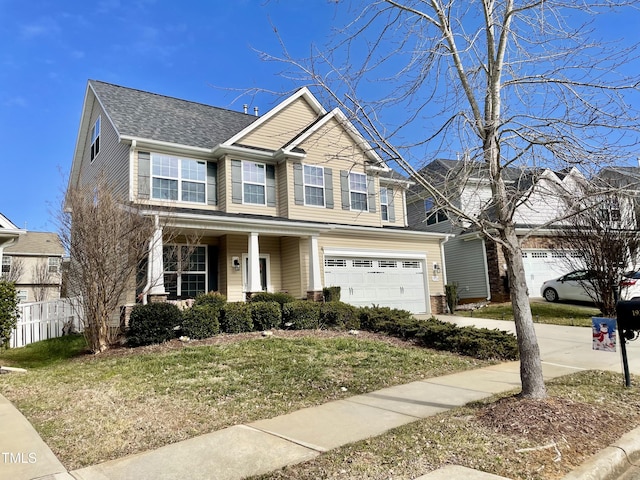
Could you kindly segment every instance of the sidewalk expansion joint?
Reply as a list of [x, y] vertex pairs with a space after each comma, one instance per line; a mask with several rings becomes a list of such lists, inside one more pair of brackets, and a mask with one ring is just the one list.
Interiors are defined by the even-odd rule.
[[279, 434], [275, 432], [263, 429], [253, 426], [246, 424], [240, 424], [243, 426], [252, 430], [266, 434], [270, 436], [284, 440], [290, 443], [307, 449], [313, 451], [320, 453], [324, 453], [328, 451], [327, 449], [307, 443], [303, 441], [297, 440], [294, 438]]

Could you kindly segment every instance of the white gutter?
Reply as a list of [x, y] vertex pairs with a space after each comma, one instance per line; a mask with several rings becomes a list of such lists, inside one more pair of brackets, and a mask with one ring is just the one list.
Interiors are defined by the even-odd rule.
[[390, 236], [403, 237], [409, 236], [414, 237], [421, 237], [438, 238], [442, 239], [447, 238], [451, 238], [455, 236], [454, 234], [439, 233], [414, 230], [400, 230], [372, 227], [345, 225], [334, 224], [333, 231], [341, 233], [356, 233], [365, 232], [370, 233], [373, 231], [377, 232], [382, 235]]
[[134, 180], [134, 173], [133, 175], [135, 161], [134, 160], [135, 152], [137, 144], [137, 140], [131, 140], [131, 146], [129, 152], [129, 201], [132, 202], [134, 201], [134, 194], [133, 190]]
[[136, 142], [139, 147], [150, 146], [156, 146], [171, 150], [178, 151], [184, 150], [207, 155], [211, 155], [213, 149], [192, 146], [156, 140], [126, 135], [123, 135], [119, 138], [123, 141]]

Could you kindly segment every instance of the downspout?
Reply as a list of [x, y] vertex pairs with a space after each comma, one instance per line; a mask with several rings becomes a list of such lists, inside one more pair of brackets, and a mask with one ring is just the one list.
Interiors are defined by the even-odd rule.
[[134, 195], [134, 187], [133, 189], [134, 181], [134, 166], [135, 162], [134, 158], [137, 145], [137, 140], [132, 140], [132, 141], [129, 153], [129, 201], [132, 202], [135, 200]]
[[484, 266], [486, 286], [487, 292], [487, 301], [490, 301], [491, 299], [490, 282], [489, 278], [488, 263], [486, 251], [486, 247], [485, 240], [483, 237], [478, 237], [481, 239], [482, 245], [482, 250]]
[[448, 236], [443, 239], [440, 242], [442, 273], [444, 285], [446, 286], [448, 282], [447, 277], [446, 262], [445, 257], [444, 244], [448, 241], [450, 237]]

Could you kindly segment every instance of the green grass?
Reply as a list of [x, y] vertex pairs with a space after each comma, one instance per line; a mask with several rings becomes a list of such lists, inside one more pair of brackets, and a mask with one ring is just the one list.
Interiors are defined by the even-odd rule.
[[[284, 414], [306, 407], [395, 385], [490, 364], [475, 359], [388, 342], [361, 339], [347, 335], [335, 338], [316, 338], [312, 336], [293, 339], [279, 338], [275, 337], [237, 341], [218, 345], [181, 347], [151, 352], [143, 347], [134, 354], [127, 350], [105, 355], [85, 356], [64, 360], [62, 355], [38, 353], [33, 369], [23, 375], [0, 375], [0, 391], [24, 413], [67, 468], [74, 469], [171, 443], [234, 425]], [[28, 356], [24, 353], [21, 358], [12, 357], [15, 366], [24, 366]], [[31, 352], [58, 351], [53, 347], [33, 346]], [[3, 352], [0, 359], [19, 353]]]
[[[532, 314], [534, 322], [548, 324], [576, 326], [591, 326], [591, 317], [601, 314], [597, 308], [589, 306], [560, 303], [553, 303], [533, 301], [531, 305]], [[513, 310], [510, 303], [503, 303], [490, 305], [476, 310], [472, 312], [459, 310], [455, 314], [468, 317], [472, 316], [484, 318], [513, 321]]]
[[85, 353], [87, 349], [85, 338], [81, 335], [70, 335], [34, 343], [20, 348], [0, 350], [0, 365], [5, 366], [12, 366], [31, 369], [35, 369], [48, 367]]

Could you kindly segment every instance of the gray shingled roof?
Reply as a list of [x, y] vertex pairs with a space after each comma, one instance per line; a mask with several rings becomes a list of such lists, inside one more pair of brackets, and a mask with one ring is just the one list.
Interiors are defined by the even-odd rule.
[[89, 83], [118, 131], [122, 135], [205, 148], [211, 148], [225, 141], [255, 121], [258, 117], [242, 113], [119, 86], [90, 79]]
[[19, 237], [17, 242], [3, 250], [8, 254], [27, 254], [40, 255], [61, 256], [65, 254], [64, 248], [57, 234], [52, 232], [39, 232], [29, 231]]

